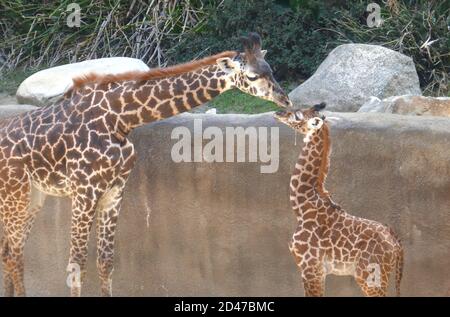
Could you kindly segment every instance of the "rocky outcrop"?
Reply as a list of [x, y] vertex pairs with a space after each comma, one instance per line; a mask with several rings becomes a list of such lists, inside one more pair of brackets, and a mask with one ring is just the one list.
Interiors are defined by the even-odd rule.
[[115, 74], [130, 71], [145, 71], [150, 69], [145, 63], [138, 59], [123, 57], [114, 57], [108, 58], [97, 59], [59, 66], [40, 71], [32, 75], [23, 81], [16, 92], [17, 101], [20, 103], [30, 104], [38, 106], [42, 106], [50, 104], [54, 101], [73, 85], [72, 78], [93, 72], [101, 74]]
[[[116, 255], [113, 287], [115, 296], [303, 296], [300, 275], [287, 245], [297, 225], [289, 201], [289, 179], [302, 146], [302, 138], [287, 127], [276, 122], [271, 114], [249, 115], [232, 115], [186, 114], [137, 129], [131, 136], [139, 157], [127, 185], [116, 240]], [[401, 288], [403, 296], [443, 296], [447, 292], [450, 273], [450, 122], [448, 118], [401, 116], [388, 114], [356, 113], [324, 113], [342, 118], [331, 125], [331, 137], [333, 149], [327, 186], [336, 201], [350, 213], [389, 224], [401, 238], [405, 251], [405, 269]], [[279, 127], [279, 167], [276, 173], [261, 173], [260, 166], [269, 164], [260, 161], [239, 163], [173, 162], [171, 154], [173, 146], [178, 140], [171, 137], [175, 128], [186, 127], [193, 138], [201, 135], [201, 130], [194, 131], [194, 121], [201, 120], [203, 129], [215, 127], [225, 135], [226, 127]], [[69, 291], [65, 284], [70, 234], [70, 199], [52, 198], [47, 199], [44, 209], [38, 216], [26, 248], [26, 281], [29, 295], [68, 295]], [[362, 296], [353, 278], [330, 276], [327, 280], [327, 296]], [[99, 286], [95, 262], [95, 235], [91, 239], [88, 272], [83, 295], [99, 295]], [[209, 143], [211, 139], [203, 138], [203, 144]]]
[[358, 111], [359, 112], [389, 113], [406, 115], [433, 116], [441, 116], [450, 117], [450, 97], [431, 97], [419, 96], [406, 95], [402, 96], [394, 96], [381, 100], [375, 97], [371, 97]]
[[362, 44], [345, 44], [334, 49], [322, 63], [314, 74], [306, 81], [292, 91], [289, 96], [295, 106], [316, 104], [325, 101], [330, 111], [355, 112], [372, 96], [382, 99], [392, 96], [409, 94], [416, 95], [421, 95], [418, 76], [412, 59], [402, 54], [381, 46]]

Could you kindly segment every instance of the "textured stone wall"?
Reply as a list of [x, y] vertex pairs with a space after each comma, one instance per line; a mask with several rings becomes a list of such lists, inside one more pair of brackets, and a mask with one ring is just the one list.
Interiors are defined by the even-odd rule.
[[[296, 225], [289, 201], [289, 177], [302, 145], [301, 136], [295, 137], [293, 131], [275, 122], [270, 114], [249, 116], [239, 115], [191, 115], [187, 114], [138, 129], [131, 136], [140, 157], [129, 181], [120, 218], [116, 247], [117, 252], [113, 286], [115, 296], [191, 296], [204, 295], [233, 296], [303, 296], [299, 274], [287, 245]], [[328, 187], [334, 198], [350, 213], [392, 225], [402, 239], [406, 256], [402, 294], [412, 296], [441, 296], [446, 294], [450, 284], [450, 122], [448, 118], [412, 117], [384, 114], [340, 114], [341, 120], [332, 124], [331, 130], [333, 149]], [[260, 173], [261, 163], [174, 163], [171, 158], [172, 145], [171, 132], [177, 125], [192, 128], [194, 118], [203, 119], [203, 126], [280, 127], [280, 159], [278, 173]], [[26, 282], [29, 296], [65, 296], [69, 293], [65, 283], [69, 244], [70, 199], [49, 198], [37, 219], [26, 248]], [[360, 292], [352, 278], [328, 276], [327, 296], [361, 296]], [[83, 295], [99, 295], [99, 285], [95, 265], [95, 242], [92, 236], [89, 260], [89, 271]]]

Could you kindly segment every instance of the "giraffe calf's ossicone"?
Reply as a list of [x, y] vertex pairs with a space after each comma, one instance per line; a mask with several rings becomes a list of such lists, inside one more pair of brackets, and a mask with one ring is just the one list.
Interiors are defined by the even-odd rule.
[[328, 172], [331, 148], [329, 132], [329, 128], [325, 116], [318, 112], [326, 107], [323, 103], [306, 110], [289, 111], [281, 110], [275, 113], [276, 119], [304, 135], [304, 145], [290, 181], [290, 200], [298, 222], [298, 226], [289, 245], [290, 250], [301, 272], [306, 296], [324, 296], [325, 280], [327, 274], [352, 275], [366, 296], [386, 296], [389, 278], [391, 271], [396, 271], [396, 293], [400, 296], [400, 284], [403, 268], [403, 249], [397, 237], [390, 228], [374, 221], [353, 216], [347, 213], [337, 204], [332, 200], [330, 194], [325, 190], [324, 185]]

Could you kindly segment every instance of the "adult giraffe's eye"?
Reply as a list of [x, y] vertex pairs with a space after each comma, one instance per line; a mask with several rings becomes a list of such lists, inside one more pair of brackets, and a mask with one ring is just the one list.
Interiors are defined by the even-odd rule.
[[248, 74], [246, 75], [249, 80], [253, 81], [257, 79], [258, 79], [258, 75], [254, 74]]

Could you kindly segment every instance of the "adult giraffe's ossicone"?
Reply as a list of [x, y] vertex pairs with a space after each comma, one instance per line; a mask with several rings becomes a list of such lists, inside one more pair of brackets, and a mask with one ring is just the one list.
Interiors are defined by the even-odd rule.
[[271, 69], [264, 59], [265, 52], [261, 50], [261, 41], [257, 34], [253, 33], [243, 39], [245, 52], [228, 51], [196, 61], [167, 68], [105, 76], [93, 74], [74, 79], [74, 86], [55, 104], [0, 121], [0, 215], [4, 229], [1, 251], [5, 296], [25, 296], [23, 254], [25, 243], [31, 229], [36, 214], [43, 205], [46, 194], [72, 197], [71, 243], [69, 269], [79, 268], [81, 275], [81, 283], [71, 283], [71, 296], [80, 296], [82, 282], [86, 271], [87, 243], [94, 217], [97, 217], [97, 264], [103, 295], [112, 296], [112, 280], [114, 245], [114, 238], [124, 187], [135, 162], [136, 157], [133, 145], [127, 137], [131, 130], [146, 123], [167, 118], [202, 104], [229, 89], [235, 87], [245, 92], [274, 102], [283, 107], [290, 107], [290, 101], [273, 77]]

